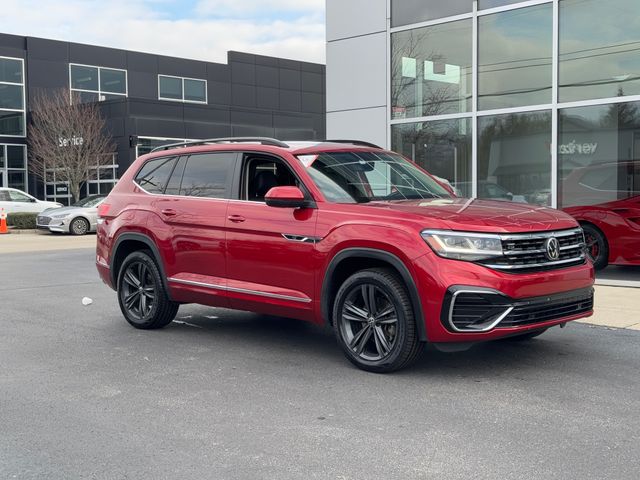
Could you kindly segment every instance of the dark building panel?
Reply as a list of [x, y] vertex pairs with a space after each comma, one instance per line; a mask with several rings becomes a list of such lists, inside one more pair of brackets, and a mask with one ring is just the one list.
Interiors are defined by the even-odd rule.
[[38, 59], [39, 60], [45, 60], [49, 62], [68, 62], [69, 54], [69, 44], [66, 42], [29, 37], [27, 37], [27, 47], [30, 60]]
[[158, 56], [154, 55], [136, 52], [126, 52], [127, 62], [127, 69], [130, 71], [144, 72], [154, 74], [158, 74]]
[[286, 111], [299, 112], [301, 109], [301, 91], [285, 90], [280, 90], [279, 97], [280, 109]]
[[262, 126], [256, 125], [232, 125], [232, 135], [241, 137], [244, 136], [256, 136], [275, 137], [275, 130], [271, 127]]
[[300, 63], [302, 63], [297, 61], [286, 59], [278, 59], [278, 64], [280, 68], [296, 70], [300, 71]]
[[28, 70], [27, 73], [27, 83], [29, 94], [33, 95], [35, 90], [48, 89], [67, 89], [69, 85], [69, 69], [67, 64], [55, 61], [50, 61], [38, 59], [33, 59], [29, 56], [27, 63]]
[[158, 56], [158, 73], [162, 74], [185, 77], [200, 79], [207, 79], [207, 66], [205, 62], [171, 57], [162, 56]]
[[179, 120], [174, 120], [155, 118], [146, 118], [136, 117], [137, 135], [140, 136], [177, 138], [186, 138], [186, 135], [183, 121]]
[[211, 106], [216, 104], [221, 105], [231, 105], [231, 84], [226, 82], [208, 81], [208, 102]]
[[126, 53], [124, 50], [73, 43], [69, 43], [69, 62], [97, 66], [123, 69], [127, 69]]
[[257, 107], [266, 109], [275, 110], [279, 110], [280, 106], [279, 101], [279, 89], [275, 88], [263, 87], [256, 87], [256, 101]]
[[280, 69], [279, 76], [279, 85], [281, 89], [296, 90], [301, 90], [301, 74], [299, 70], [284, 69]]
[[206, 78], [211, 81], [224, 82], [230, 83], [231, 79], [231, 75], [229, 66], [224, 64], [208, 63], [206, 66], [207, 77]]
[[231, 79], [232, 83], [237, 84], [252, 85], [256, 85], [256, 68], [254, 64], [245, 63], [239, 62], [234, 62], [230, 64], [231, 72]]
[[227, 137], [232, 136], [232, 127], [228, 124], [218, 124], [187, 122], [189, 123], [185, 123], [185, 138], [198, 138], [202, 139]]
[[316, 73], [304, 72], [304, 70], [301, 74], [301, 86], [302, 91], [307, 92], [320, 93], [320, 94], [324, 92], [322, 85], [323, 75]]
[[183, 104], [178, 102], [171, 102], [167, 101], [159, 102], [155, 102], [139, 100], [130, 100], [129, 105], [129, 114], [134, 117], [166, 118], [177, 119], [181, 120], [183, 117]]
[[323, 65], [305, 62], [300, 62], [300, 70], [305, 72], [318, 73], [324, 75], [325, 73], [325, 66]]
[[259, 55], [255, 55], [255, 64], [258, 65], [266, 66], [277, 67], [279, 66], [278, 59], [279, 58], [266, 56]]
[[184, 120], [188, 121], [216, 123], [230, 123], [230, 112], [229, 108], [204, 106], [197, 105], [185, 104], [183, 111]]
[[227, 57], [229, 63], [236, 62], [240, 62], [252, 64], [255, 64], [255, 60], [256, 56], [249, 53], [233, 51], [229, 51]]
[[256, 65], [255, 70], [255, 77], [257, 86], [279, 88], [279, 69], [275, 67], [268, 66]]
[[317, 93], [302, 92], [301, 107], [302, 112], [315, 113], [323, 113], [325, 109], [324, 100], [324, 95]]
[[273, 114], [256, 110], [242, 109], [244, 110], [231, 110], [231, 123], [235, 125], [237, 124], [242, 125], [262, 125], [272, 127], [273, 118], [272, 120]]
[[256, 107], [256, 86], [232, 84], [232, 104], [237, 106], [248, 107]]
[[128, 80], [128, 96], [132, 98], [142, 98], [156, 100], [158, 99], [158, 78], [157, 73], [144, 72], [132, 70], [128, 70], [127, 74]]

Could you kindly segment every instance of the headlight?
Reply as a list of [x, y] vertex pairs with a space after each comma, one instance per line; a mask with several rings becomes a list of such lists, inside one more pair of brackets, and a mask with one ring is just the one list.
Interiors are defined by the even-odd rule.
[[501, 238], [497, 235], [467, 232], [463, 232], [440, 230], [426, 230], [420, 233], [426, 242], [439, 256], [452, 259], [471, 261], [477, 261], [503, 255]]

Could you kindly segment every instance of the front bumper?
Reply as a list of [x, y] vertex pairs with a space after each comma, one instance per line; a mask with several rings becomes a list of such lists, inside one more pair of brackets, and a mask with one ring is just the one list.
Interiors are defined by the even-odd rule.
[[[565, 323], [580, 318], [591, 316], [593, 312], [593, 293], [594, 273], [591, 263], [545, 271], [517, 274], [498, 271], [474, 263], [444, 259], [430, 252], [414, 261], [416, 283], [422, 304], [427, 338], [430, 342], [475, 342], [491, 340]], [[453, 315], [457, 315], [455, 323], [449, 320]], [[475, 313], [473, 318], [463, 318]]]

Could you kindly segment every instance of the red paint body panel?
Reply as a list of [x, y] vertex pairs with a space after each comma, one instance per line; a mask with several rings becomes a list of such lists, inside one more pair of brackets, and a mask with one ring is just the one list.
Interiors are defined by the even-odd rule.
[[373, 249], [394, 255], [407, 269], [419, 295], [427, 338], [434, 342], [464, 342], [496, 339], [506, 335], [565, 322], [577, 318], [570, 316], [531, 326], [505, 329], [497, 328], [486, 333], [460, 334], [447, 331], [440, 322], [442, 303], [447, 289], [455, 284], [491, 288], [515, 299], [548, 295], [592, 286], [594, 280], [593, 267], [589, 264], [533, 273], [513, 274], [500, 272], [474, 263], [444, 259], [432, 252], [419, 234], [424, 228], [497, 233], [522, 233], [575, 228], [578, 223], [568, 215], [556, 210], [510, 203], [453, 198], [415, 201], [371, 202], [367, 204], [337, 204], [327, 202], [294, 153], [310, 154], [325, 151], [373, 151], [364, 147], [311, 147], [297, 150], [248, 144], [198, 146], [181, 149], [180, 155], [217, 151], [258, 152], [277, 156], [286, 161], [299, 178], [315, 204], [313, 208], [275, 208], [256, 202], [148, 194], [132, 180], [143, 163], [152, 158], [175, 154], [175, 150], [140, 157], [123, 176], [106, 201], [110, 206], [98, 226], [96, 261], [99, 275], [114, 289], [115, 246], [123, 234], [143, 234], [156, 249], [173, 301], [221, 306], [301, 319], [317, 323], [323, 323], [322, 290], [326, 272], [335, 256], [349, 247]]
[[626, 199], [589, 206], [582, 206], [568, 207], [563, 210], [582, 223], [591, 223], [601, 230], [606, 237], [609, 248], [609, 256], [608, 263], [616, 265], [640, 265], [640, 195]]

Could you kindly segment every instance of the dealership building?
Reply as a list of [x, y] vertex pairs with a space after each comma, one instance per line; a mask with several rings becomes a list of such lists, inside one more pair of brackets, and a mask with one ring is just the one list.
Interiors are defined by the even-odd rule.
[[12, 187], [27, 191], [37, 197], [67, 203], [69, 199], [68, 187], [55, 179], [55, 172], [48, 173], [46, 184], [29, 174], [29, 115], [31, 102], [43, 91], [70, 89], [73, 98], [85, 102], [99, 102], [108, 128], [116, 146], [111, 165], [102, 166], [84, 188], [84, 194], [107, 193], [134, 159], [160, 145], [188, 140], [236, 136], [267, 136], [290, 140], [325, 139], [325, 65], [229, 51], [227, 65], [39, 38], [0, 34], [0, 187]]
[[327, 136], [362, 138], [402, 153], [452, 185], [464, 196], [505, 199], [557, 207], [598, 204], [640, 195], [640, 2], [636, 0], [349, 0], [327, 0]]

